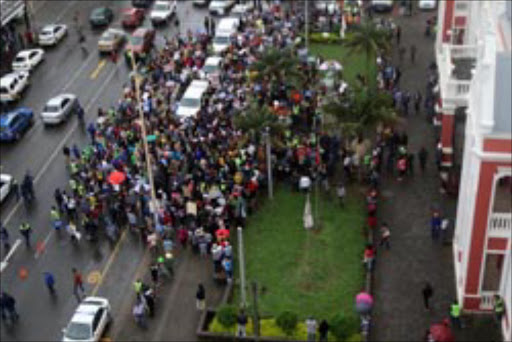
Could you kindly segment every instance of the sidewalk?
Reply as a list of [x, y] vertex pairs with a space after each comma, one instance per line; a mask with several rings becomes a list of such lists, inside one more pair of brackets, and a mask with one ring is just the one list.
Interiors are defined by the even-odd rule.
[[[430, 324], [437, 322], [448, 316], [449, 305], [455, 297], [455, 291], [452, 246], [432, 242], [430, 236], [430, 218], [432, 205], [438, 206], [445, 217], [449, 218], [452, 229], [456, 210], [456, 199], [439, 194], [439, 179], [434, 160], [437, 129], [427, 122], [423, 113], [418, 116], [410, 114], [403, 126], [409, 138], [409, 151], [415, 154], [415, 175], [406, 177], [401, 183], [394, 177], [386, 174], [382, 174], [381, 197], [379, 203], [379, 223], [388, 222], [391, 232], [391, 248], [390, 252], [379, 247], [373, 285], [375, 302], [371, 340], [376, 341], [421, 341]], [[420, 12], [411, 17], [392, 17], [402, 28], [401, 45], [408, 50], [403, 62], [399, 63], [395, 39], [393, 38], [394, 64], [399, 66], [402, 72], [400, 89], [412, 91], [420, 90], [425, 97], [427, 65], [434, 60], [434, 37], [425, 37], [423, 33], [426, 20], [437, 12]], [[454, 331], [457, 341], [501, 341], [501, 335], [490, 315], [463, 317], [466, 327], [460, 331]], [[426, 280], [435, 288], [430, 311], [424, 310], [421, 290]], [[423, 176], [419, 168], [417, 153], [423, 145], [429, 152], [427, 170]], [[409, 58], [409, 50], [411, 43], [417, 46], [416, 63], [412, 64]]]
[[[127, 300], [119, 317], [115, 317], [115, 321], [107, 335], [113, 341], [197, 341], [196, 330], [199, 321], [200, 313], [196, 308], [195, 295], [199, 281], [203, 283], [206, 291], [206, 299], [207, 307], [216, 307], [220, 304], [224, 290], [224, 285], [219, 285], [213, 281], [213, 265], [210, 257], [205, 259], [193, 253], [190, 247], [186, 251], [180, 250], [175, 267], [175, 275], [170, 281], [166, 281], [161, 287], [155, 303], [155, 318], [148, 318], [148, 328], [144, 330], [137, 326], [131, 312], [136, 299], [132, 292], [126, 296]], [[143, 279], [147, 284], [151, 283], [149, 273], [145, 272]], [[144, 269], [149, 270], [149, 266]]]

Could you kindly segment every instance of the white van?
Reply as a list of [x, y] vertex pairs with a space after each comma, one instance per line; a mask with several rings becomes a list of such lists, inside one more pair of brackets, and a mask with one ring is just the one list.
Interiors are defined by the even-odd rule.
[[0, 101], [5, 102], [9, 102], [16, 101], [20, 97], [22, 92], [29, 84], [29, 72], [25, 71], [18, 71], [7, 74], [0, 79]]
[[393, 0], [372, 0], [371, 3], [372, 8], [373, 10], [378, 12], [391, 11], [393, 8]]
[[196, 116], [200, 109], [203, 97], [209, 86], [209, 82], [205, 80], [194, 80], [188, 87], [180, 101], [178, 107], [176, 114], [180, 119]]

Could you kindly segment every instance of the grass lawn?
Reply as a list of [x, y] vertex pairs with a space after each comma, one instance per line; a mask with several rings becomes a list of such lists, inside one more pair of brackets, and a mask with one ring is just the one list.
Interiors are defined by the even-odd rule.
[[[256, 280], [261, 290], [258, 303], [260, 315], [276, 316], [287, 309], [298, 314], [301, 320], [312, 314], [318, 319], [330, 319], [335, 313], [342, 311], [347, 314], [354, 313], [354, 297], [362, 289], [364, 272], [361, 261], [365, 241], [361, 231], [364, 221], [364, 210], [362, 202], [358, 196], [350, 198], [342, 210], [334, 195], [329, 199], [319, 196], [319, 210], [323, 225], [321, 229], [306, 231], [303, 227], [303, 214], [305, 203], [305, 196], [283, 187], [277, 189], [273, 202], [266, 200], [255, 215], [251, 216], [244, 234], [247, 285]], [[235, 289], [234, 304], [239, 305], [239, 284]], [[247, 291], [247, 301], [252, 304], [251, 292]], [[311, 202], [313, 214], [315, 207], [313, 197]]]
[[[339, 61], [343, 67], [343, 76], [346, 82], [351, 85], [354, 85], [356, 81], [356, 75], [360, 73], [365, 76], [367, 75], [366, 71], [367, 65], [365, 56], [361, 54], [349, 54], [347, 48], [340, 44], [333, 44], [311, 43], [309, 48], [312, 55], [321, 56], [327, 60], [333, 59]], [[369, 81], [375, 83], [377, 69], [376, 68], [375, 58], [371, 57], [371, 61], [370, 66], [372, 75], [374, 75]]]

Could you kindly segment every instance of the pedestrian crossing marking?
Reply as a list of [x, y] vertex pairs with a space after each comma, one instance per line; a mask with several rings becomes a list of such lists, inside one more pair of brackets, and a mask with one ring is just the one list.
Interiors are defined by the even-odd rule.
[[90, 78], [92, 79], [96, 79], [99, 73], [106, 64], [106, 60], [104, 59], [98, 63], [98, 65], [95, 70], [91, 73]]
[[96, 284], [100, 281], [101, 277], [101, 273], [98, 271], [93, 271], [88, 274], [87, 280], [89, 284]]

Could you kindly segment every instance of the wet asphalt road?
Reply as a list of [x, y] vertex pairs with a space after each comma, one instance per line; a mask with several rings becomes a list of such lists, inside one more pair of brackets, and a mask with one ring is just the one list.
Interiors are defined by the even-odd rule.
[[[65, 327], [77, 304], [72, 292], [72, 282], [71, 267], [77, 267], [84, 276], [86, 293], [110, 298], [114, 317], [122, 308], [124, 298], [133, 291], [132, 283], [144, 269], [144, 249], [137, 237], [128, 233], [115, 245], [110, 245], [105, 238], [94, 244], [83, 239], [77, 247], [73, 246], [63, 231], [61, 237], [50, 228], [49, 214], [55, 187], [65, 187], [68, 181], [62, 150], [63, 146], [76, 144], [82, 147], [87, 141], [87, 136], [75, 117], [56, 127], [44, 127], [38, 115], [48, 99], [62, 93], [75, 93], [86, 112], [86, 122], [93, 121], [99, 106], [106, 108], [116, 102], [121, 93], [123, 84], [127, 82], [129, 71], [122, 57], [115, 65], [109, 58], [104, 64], [97, 52], [97, 41], [102, 30], [92, 31], [88, 24], [88, 16], [93, 8], [104, 5], [105, 1], [44, 1], [35, 4], [34, 22], [35, 28], [50, 23], [63, 23], [68, 25], [69, 34], [55, 47], [45, 49], [45, 60], [31, 75], [31, 83], [18, 105], [33, 108], [35, 115], [35, 124], [17, 143], [0, 145], [2, 172], [14, 175], [19, 180], [28, 169], [35, 178], [35, 188], [37, 201], [29, 211], [11, 195], [1, 206], [0, 213], [1, 220], [9, 230], [11, 246], [21, 236], [17, 230], [21, 222], [27, 221], [33, 226], [32, 249], [28, 249], [22, 244], [15, 250], [6, 268], [0, 275], [0, 287], [15, 297], [20, 319], [14, 327], [2, 321], [0, 325], [0, 341], [48, 341], [61, 339], [61, 329]], [[201, 28], [206, 10], [193, 8], [190, 1], [179, 1], [178, 14], [182, 31]], [[80, 49], [72, 18], [78, 10], [85, 31], [88, 54], [83, 54]], [[52, 272], [56, 278], [57, 297], [52, 298], [45, 287], [42, 274], [45, 270]], [[108, 1], [115, 14], [113, 26], [120, 27], [120, 8], [130, 7], [130, 0], [118, 1]], [[177, 29], [174, 23], [157, 29], [157, 34], [173, 35]], [[29, 273], [23, 280], [19, 273], [23, 268]], [[143, 26], [151, 26], [147, 18]], [[95, 275], [102, 275], [100, 284]]]

